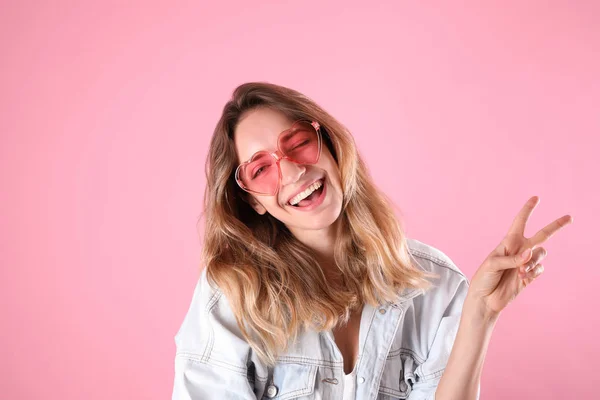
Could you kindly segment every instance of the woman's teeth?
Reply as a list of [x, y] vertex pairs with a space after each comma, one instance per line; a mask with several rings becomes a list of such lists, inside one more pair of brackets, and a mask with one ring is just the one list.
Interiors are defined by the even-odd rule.
[[305, 198], [309, 196], [312, 192], [318, 189], [322, 186], [322, 180], [319, 180], [311, 185], [306, 189], [291, 199], [289, 202], [291, 205], [295, 205]]

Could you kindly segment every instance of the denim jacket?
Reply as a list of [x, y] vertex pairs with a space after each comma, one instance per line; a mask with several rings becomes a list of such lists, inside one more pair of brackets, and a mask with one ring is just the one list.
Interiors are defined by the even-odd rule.
[[[331, 331], [305, 331], [299, 335], [298, 340], [279, 356], [274, 368], [264, 366], [241, 334], [229, 304], [222, 292], [208, 284], [204, 268], [195, 288], [189, 309], [175, 337], [176, 349], [172, 400], [313, 399], [342, 399], [344, 378], [343, 359]], [[436, 248], [411, 238], [407, 238], [409, 253], [421, 268], [439, 274], [441, 278], [428, 290], [408, 289], [400, 293], [396, 301], [374, 307], [367, 304], [363, 308], [359, 331], [359, 353], [356, 362], [356, 400], [390, 400], [394, 399], [433, 400], [436, 389], [446, 366], [457, 332], [463, 305], [470, 282], [449, 257]]]

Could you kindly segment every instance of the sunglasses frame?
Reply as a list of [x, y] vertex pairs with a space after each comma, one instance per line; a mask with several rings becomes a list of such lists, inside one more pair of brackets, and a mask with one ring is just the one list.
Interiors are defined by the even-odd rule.
[[[283, 131], [278, 135], [277, 142], [277, 150], [272, 152], [265, 150], [261, 150], [254, 153], [250, 158], [250, 159], [237, 166], [235, 173], [235, 180], [239, 187], [243, 190], [250, 193], [261, 196], [272, 196], [277, 194], [281, 182], [282, 174], [280, 164], [281, 159], [286, 159], [298, 164], [295, 160], [284, 154], [280, 147], [280, 139], [282, 135], [293, 130], [298, 123], [303, 122], [307, 122], [315, 128], [318, 140], [318, 151], [316, 161], [313, 163], [301, 163], [304, 164], [317, 164], [321, 156], [322, 140], [322, 135], [320, 131], [320, 124], [315, 121], [311, 121], [304, 119], [299, 119], [294, 122], [290, 128]], [[243, 166], [250, 163], [259, 153], [267, 153], [275, 159], [275, 163], [278, 169], [278, 180], [275, 191], [274, 193], [265, 193], [254, 191], [245, 187], [239, 178], [239, 172]]]

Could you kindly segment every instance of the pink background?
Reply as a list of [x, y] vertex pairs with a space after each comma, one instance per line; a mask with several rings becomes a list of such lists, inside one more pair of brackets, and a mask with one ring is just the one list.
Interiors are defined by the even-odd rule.
[[257, 79], [290, 86], [315, 99], [351, 129], [375, 179], [402, 210], [407, 234], [443, 250], [471, 278], [482, 261], [502, 238], [519, 209], [532, 194], [541, 198], [526, 232], [530, 236], [556, 218], [569, 213], [575, 222], [546, 243], [545, 273], [506, 308], [493, 335], [482, 377], [482, 399], [588, 399], [597, 394], [598, 327], [598, 262], [594, 252], [598, 249], [598, 146], [600, 90], [599, 2], [497, 1], [424, 5], [406, 1], [392, 5], [308, 2], [215, 2], [211, 5], [166, 2], [16, 2], [2, 4], [0, 12], [0, 180], [1, 328], [0, 394], [6, 399], [170, 399], [173, 378], [174, 336], [186, 312], [197, 276], [200, 242], [196, 228], [204, 185], [204, 164], [209, 138], [224, 104], [237, 84]]

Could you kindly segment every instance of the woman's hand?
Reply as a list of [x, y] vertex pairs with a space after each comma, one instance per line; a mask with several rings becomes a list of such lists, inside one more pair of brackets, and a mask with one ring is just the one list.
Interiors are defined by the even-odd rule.
[[[507, 234], [498, 246], [489, 255], [477, 271], [471, 280], [466, 302], [475, 307], [487, 317], [497, 317], [502, 310], [528, 285], [544, 271], [541, 261], [547, 256], [547, 251], [542, 247], [538, 247], [565, 226], [573, 222], [571, 215], [566, 215], [556, 220], [542, 229], [529, 239], [524, 236], [525, 226], [532, 212], [538, 204], [539, 198], [535, 196], [528, 200], [514, 220]], [[523, 253], [527, 253], [525, 258], [521, 258]]]

